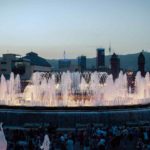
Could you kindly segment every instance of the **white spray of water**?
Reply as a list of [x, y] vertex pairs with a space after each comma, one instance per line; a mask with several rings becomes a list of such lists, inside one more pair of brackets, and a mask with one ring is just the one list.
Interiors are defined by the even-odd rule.
[[[140, 72], [137, 73], [135, 77], [135, 89], [133, 94], [130, 87], [128, 88], [127, 75], [120, 72], [119, 76], [114, 83], [112, 75], [108, 75], [107, 73], [96, 72], [92, 73], [86, 73], [82, 74], [78, 72], [65, 72], [60, 75], [57, 73], [53, 73], [49, 78], [42, 77], [42, 73], [35, 72], [31, 79], [31, 83], [25, 87], [24, 92], [21, 92], [21, 83], [19, 75], [15, 77], [12, 72], [8, 81], [2, 74], [0, 81], [0, 104], [9, 105], [15, 105], [38, 106], [80, 106], [107, 106], [122, 105], [145, 104], [150, 103], [150, 76], [148, 72], [145, 77], [145, 78], [141, 76]], [[58, 75], [59, 75], [59, 81], [56, 80]]]

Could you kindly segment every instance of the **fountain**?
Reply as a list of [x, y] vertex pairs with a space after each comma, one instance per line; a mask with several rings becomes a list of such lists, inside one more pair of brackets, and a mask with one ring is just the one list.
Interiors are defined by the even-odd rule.
[[15, 76], [12, 72], [9, 80], [6, 80], [4, 76], [1, 76], [0, 89], [0, 105], [19, 106], [37, 106], [58, 107], [62, 106], [67, 107], [92, 106], [118, 106], [127, 105], [150, 104], [150, 80], [149, 73], [146, 74], [145, 78], [141, 76], [140, 72], [137, 73], [135, 77], [135, 83], [134, 92], [131, 91], [131, 87], [128, 88], [127, 75], [120, 72], [119, 76], [114, 82], [112, 75], [108, 75], [107, 73], [95, 72], [94, 73], [86, 72], [81, 74], [80, 72], [64, 72], [60, 74], [56, 73], [51, 73], [50, 76], [44, 76], [44, 73], [37, 72], [32, 75], [31, 82], [25, 87], [23, 92], [21, 92], [21, 83], [19, 75]]
[[8, 81], [2, 74], [0, 81], [0, 119], [7, 124], [24, 126], [25, 123], [47, 123], [51, 122], [59, 127], [75, 127], [77, 123], [122, 123], [129, 121], [150, 120], [149, 116], [150, 112], [149, 105], [150, 107], [150, 76], [148, 72], [143, 78], [139, 71], [135, 76], [134, 74], [134, 79], [130, 81], [133, 84], [129, 84], [129, 74], [123, 74], [123, 72], [120, 72], [119, 76], [114, 82], [112, 75], [102, 72], [86, 72], [82, 73], [78, 72], [48, 73], [37, 72], [32, 75], [32, 77], [27, 86], [23, 87], [19, 75], [15, 76], [12, 72]]

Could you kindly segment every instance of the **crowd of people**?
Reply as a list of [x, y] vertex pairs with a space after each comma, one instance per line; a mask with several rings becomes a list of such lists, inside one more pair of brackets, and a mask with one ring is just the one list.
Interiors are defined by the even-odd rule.
[[[61, 131], [51, 125], [47, 126], [48, 127], [25, 128], [16, 129], [4, 128], [4, 131], [7, 142], [7, 149], [10, 150], [41, 150], [41, 149], [45, 150], [100, 150], [150, 150], [150, 126], [138, 126], [134, 127], [126, 126], [110, 126], [104, 125], [96, 126], [93, 124], [89, 124], [84, 127], [76, 127], [75, 129], [68, 131], [63, 130]], [[48, 146], [47, 147], [49, 148], [46, 149], [46, 146], [42, 146], [44, 139], [44, 137], [46, 137]]]

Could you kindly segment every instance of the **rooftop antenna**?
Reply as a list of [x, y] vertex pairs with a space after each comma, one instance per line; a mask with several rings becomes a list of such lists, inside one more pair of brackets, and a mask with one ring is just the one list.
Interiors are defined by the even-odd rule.
[[66, 58], [66, 52], [64, 50], [64, 61]]
[[110, 41], [109, 48], [109, 55], [111, 55], [111, 49], [112, 51], [111, 47], [111, 43]]

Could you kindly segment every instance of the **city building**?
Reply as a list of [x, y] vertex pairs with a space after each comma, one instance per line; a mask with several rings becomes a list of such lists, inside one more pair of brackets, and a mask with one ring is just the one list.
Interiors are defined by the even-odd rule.
[[97, 70], [103, 70], [104, 67], [105, 69], [105, 49], [103, 48], [97, 48]]
[[59, 59], [58, 62], [58, 68], [60, 72], [71, 71], [72, 70], [71, 65], [71, 60], [67, 59], [66, 58], [66, 53], [65, 50], [63, 54], [64, 58], [63, 59]]
[[142, 76], [144, 77], [145, 75], [145, 58], [142, 52], [141, 52], [138, 57], [138, 71], [140, 71]]
[[59, 71], [61, 72], [65, 71], [69, 71], [71, 68], [71, 60], [67, 59], [61, 59], [58, 61]]
[[50, 72], [51, 70], [51, 66], [47, 61], [47, 60], [37, 55], [39, 54], [32, 52], [28, 53], [27, 53], [25, 57], [23, 57], [23, 61], [25, 65], [26, 68], [25, 69], [26, 73], [25, 71], [24, 78], [30, 78], [32, 74], [32, 73], [37, 72]]
[[29, 80], [31, 77], [32, 73], [37, 72], [50, 72], [51, 70], [51, 65], [43, 58], [39, 56], [35, 53], [33, 52], [29, 52], [31, 53], [27, 53], [25, 57], [21, 57], [20, 55], [12, 54], [4, 54], [1, 60], [0, 61], [0, 74], [2, 74], [7, 77], [9, 77], [10, 73], [13, 72], [16, 74], [20, 74], [20, 76], [22, 80]]
[[0, 75], [2, 75], [2, 74], [7, 78], [9, 78], [10, 73], [13, 72], [13, 68], [15, 61], [21, 57], [20, 55], [8, 53], [9, 54], [3, 54], [1, 59], [0, 62]]
[[82, 56], [78, 57], [78, 69], [82, 72], [86, 70], [86, 56]]
[[114, 81], [116, 78], [118, 78], [118, 77], [120, 70], [120, 60], [118, 56], [118, 54], [117, 56], [114, 52], [113, 55], [112, 55], [110, 60], [111, 66], [111, 73], [113, 76]]

